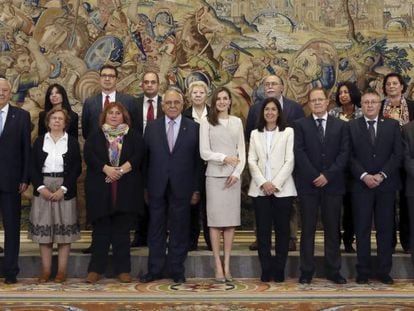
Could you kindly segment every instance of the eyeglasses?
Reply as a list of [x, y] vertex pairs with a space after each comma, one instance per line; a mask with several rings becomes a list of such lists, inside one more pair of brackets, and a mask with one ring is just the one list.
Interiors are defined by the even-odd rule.
[[326, 98], [317, 98], [309, 100], [310, 104], [311, 103], [323, 102], [327, 100]]
[[282, 85], [282, 83], [276, 82], [267, 82], [263, 85], [266, 87], [268, 87]]
[[365, 100], [367, 101], [362, 101], [361, 104], [366, 106], [371, 105], [375, 105], [380, 103], [380, 101], [376, 100], [378, 101], [372, 100], [371, 101]]
[[108, 78], [109, 79], [115, 79], [116, 77], [116, 75], [110, 74], [101, 74], [100, 77], [104, 79]]

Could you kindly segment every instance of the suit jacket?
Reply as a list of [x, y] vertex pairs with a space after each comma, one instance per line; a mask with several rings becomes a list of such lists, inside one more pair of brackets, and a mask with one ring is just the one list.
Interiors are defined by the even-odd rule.
[[201, 163], [199, 152], [199, 128], [198, 124], [182, 116], [180, 128], [172, 153], [170, 152], [166, 135], [165, 116], [152, 121], [146, 128], [144, 138], [147, 150], [147, 170], [146, 174], [147, 188], [149, 196], [162, 197], [166, 192], [168, 184], [171, 190], [177, 198], [190, 200], [192, 193], [199, 190]]
[[404, 149], [404, 165], [406, 173], [406, 196], [414, 196], [414, 121], [412, 121], [402, 127], [402, 134]]
[[251, 133], [248, 157], [248, 163], [252, 180], [251, 180], [248, 194], [253, 197], [261, 196], [265, 195], [260, 188], [264, 183], [268, 181], [265, 176], [266, 162], [268, 157], [270, 161], [272, 179], [271, 181], [279, 191], [273, 195], [280, 197], [296, 196], [297, 194], [292, 174], [294, 167], [294, 154], [293, 150], [294, 142], [294, 134], [293, 129], [289, 127], [280, 132], [278, 127], [274, 132], [271, 144], [270, 156], [267, 156], [267, 140], [265, 132], [260, 132], [256, 129]]
[[[105, 182], [105, 174], [102, 170], [105, 164], [110, 166], [106, 139], [102, 131], [96, 131], [88, 137], [85, 143], [84, 150], [84, 156], [87, 167], [85, 182], [85, 187], [87, 218], [92, 223], [98, 218], [109, 215], [114, 212], [111, 200], [111, 184]], [[142, 163], [145, 150], [142, 138], [139, 134], [131, 129], [124, 137], [119, 164], [120, 166], [128, 160], [132, 167], [132, 171], [123, 175], [118, 181], [117, 190], [117, 198], [115, 211], [134, 213], [142, 213], [143, 209], [143, 186]]]
[[[144, 120], [143, 112], [144, 100], [144, 95], [141, 95], [141, 96], [137, 98], [137, 113], [136, 117], [137, 123], [137, 130], [141, 135], [142, 137], [144, 130], [144, 126], [143, 128]], [[165, 115], [162, 109], [162, 97], [158, 95], [157, 108], [157, 115], [155, 116], [155, 120], [156, 119]]]
[[402, 150], [401, 132], [399, 124], [396, 120], [379, 117], [377, 127], [375, 145], [371, 144], [370, 138], [365, 118], [363, 117], [349, 121], [351, 151], [351, 168], [353, 179], [352, 191], [356, 192], [369, 189], [360, 178], [363, 173], [376, 174], [383, 171], [387, 177], [376, 189], [383, 191], [394, 191], [399, 189], [401, 185], [400, 183], [399, 168], [401, 164], [403, 148]]
[[[283, 113], [288, 123], [292, 126], [295, 120], [297, 120], [305, 116], [302, 106], [298, 103], [283, 96]], [[256, 124], [262, 107], [262, 102], [259, 102], [250, 107], [246, 123], [245, 137], [246, 141], [249, 141], [251, 132], [256, 128]]]
[[[63, 156], [64, 167], [63, 186], [67, 188], [68, 190], [64, 197], [65, 200], [69, 200], [77, 195], [77, 179], [81, 173], [81, 160], [79, 144], [76, 137], [68, 135], [68, 150]], [[36, 189], [43, 184], [43, 180], [42, 169], [45, 161], [48, 155], [49, 154], [43, 151], [44, 135], [37, 138], [33, 146], [32, 153], [31, 174], [31, 178], [33, 186], [33, 191], [35, 196], [40, 196]]]
[[[78, 139], [78, 123], [79, 121], [78, 114], [73, 111], [69, 112], [70, 121], [68, 127], [66, 131], [69, 135]], [[38, 137], [45, 135], [48, 131], [48, 130], [45, 124], [46, 111], [42, 111], [39, 113], [38, 128]]]
[[[89, 135], [98, 130], [100, 130], [99, 125], [99, 117], [102, 111], [102, 92], [96, 95], [85, 100], [83, 107], [81, 120], [82, 130], [83, 139], [87, 139]], [[137, 108], [136, 99], [129, 95], [116, 92], [116, 101], [120, 102], [125, 106], [129, 113], [131, 118], [131, 128], [135, 130], [138, 128], [137, 119]]]
[[29, 183], [30, 169], [30, 159], [31, 139], [30, 135], [31, 129], [30, 116], [28, 112], [22, 109], [10, 105], [6, 120], [0, 140], [0, 191], [9, 192], [13, 192], [18, 191], [20, 183]]
[[[347, 130], [347, 123], [329, 115], [326, 122], [325, 135], [323, 143], [319, 139], [317, 126], [312, 114], [295, 122], [295, 137], [294, 141], [295, 165], [295, 176], [296, 186], [299, 194], [312, 194], [317, 192], [321, 189], [331, 194], [343, 194], [345, 191], [345, 183], [344, 172], [348, 162], [349, 154], [349, 134]], [[322, 173], [327, 179], [329, 183], [322, 188], [319, 188], [313, 185], [312, 181]]]

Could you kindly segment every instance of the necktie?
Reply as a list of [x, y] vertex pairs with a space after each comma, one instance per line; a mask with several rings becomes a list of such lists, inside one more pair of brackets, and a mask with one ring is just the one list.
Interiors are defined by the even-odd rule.
[[174, 145], [174, 126], [175, 122], [174, 120], [170, 120], [168, 123], [167, 138], [170, 152], [172, 152]]
[[317, 126], [319, 137], [320, 141], [323, 142], [324, 138], [324, 132], [323, 123], [324, 119], [319, 118], [317, 119], [316, 119], [318, 123]]
[[0, 137], [3, 131], [3, 115], [2, 117], [3, 111], [0, 111]]
[[155, 120], [154, 119], [154, 112], [153, 101], [152, 99], [148, 99], [148, 103], [147, 118], [147, 122]]
[[108, 95], [106, 95], [104, 103], [104, 109], [109, 105], [110, 101], [109, 98], [110, 100], [110, 96]]
[[375, 139], [376, 137], [374, 125], [376, 121], [374, 120], [371, 120], [367, 121], [368, 125], [368, 129], [370, 137], [370, 139], [373, 146], [375, 143]]

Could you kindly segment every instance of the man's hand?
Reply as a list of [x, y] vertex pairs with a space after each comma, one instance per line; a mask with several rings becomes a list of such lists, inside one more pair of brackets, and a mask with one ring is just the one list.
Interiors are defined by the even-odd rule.
[[193, 192], [190, 203], [192, 205], [196, 205], [200, 200], [200, 192], [196, 191], [194, 192]]
[[322, 174], [320, 174], [317, 178], [313, 180], [313, 184], [317, 187], [324, 187], [328, 182], [328, 181], [324, 175]]
[[378, 186], [379, 186], [380, 182], [378, 182], [374, 175], [368, 174], [364, 176], [362, 180], [366, 184], [368, 188], [372, 189]]

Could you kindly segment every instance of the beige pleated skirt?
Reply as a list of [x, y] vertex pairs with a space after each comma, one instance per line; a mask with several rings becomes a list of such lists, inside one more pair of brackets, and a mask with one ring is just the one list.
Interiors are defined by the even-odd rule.
[[[29, 220], [28, 238], [37, 243], [70, 243], [80, 239], [80, 230], [77, 217], [76, 198], [69, 200], [64, 200], [57, 202], [48, 201], [39, 195], [33, 197]], [[53, 192], [57, 190], [63, 184], [63, 177], [44, 177], [44, 185]]]
[[206, 201], [207, 223], [209, 227], [229, 227], [240, 226], [241, 222], [241, 185], [240, 180], [230, 188], [225, 188], [225, 183], [228, 177], [212, 177], [206, 176]]

